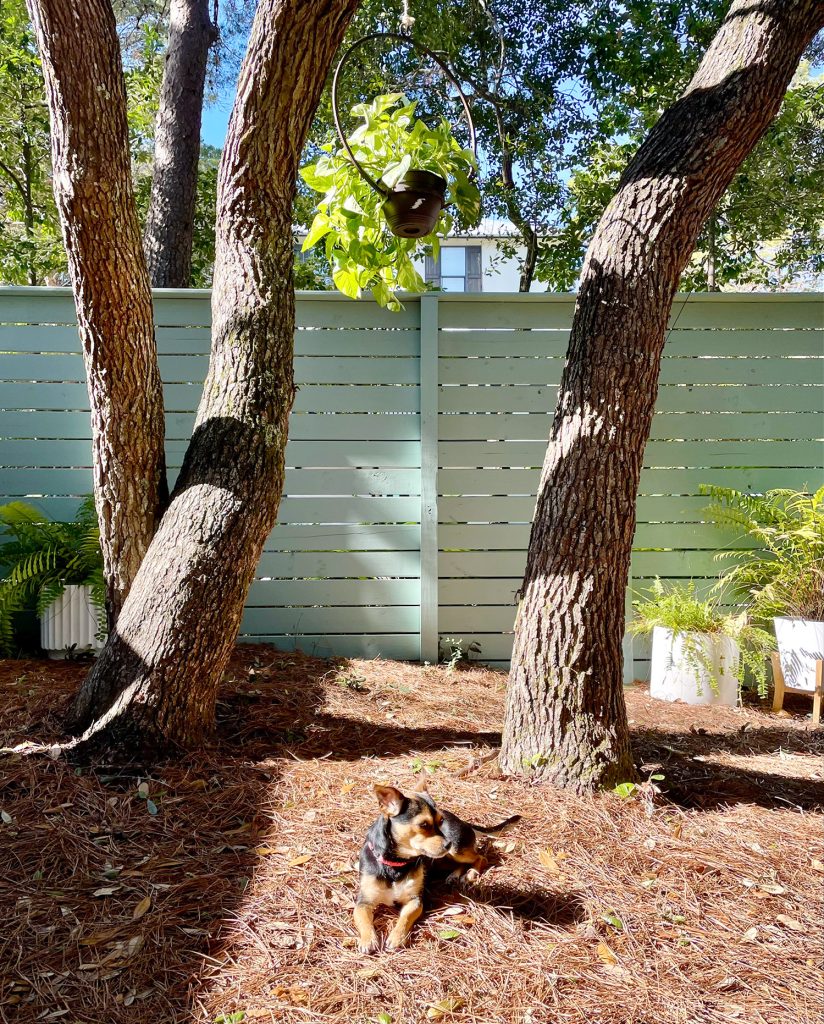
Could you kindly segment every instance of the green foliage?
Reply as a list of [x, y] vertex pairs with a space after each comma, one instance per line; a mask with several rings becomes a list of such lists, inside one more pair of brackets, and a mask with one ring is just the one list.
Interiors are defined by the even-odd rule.
[[50, 180], [49, 125], [41, 67], [24, 0], [4, 0], [0, 7], [0, 178], [0, 280], [11, 284], [41, 284], [62, 274], [66, 262]]
[[703, 485], [700, 491], [712, 498], [707, 512], [714, 522], [730, 531], [735, 531], [737, 538], [751, 538], [758, 542], [759, 549], [723, 551], [720, 557], [734, 564], [723, 575], [722, 582], [747, 601], [755, 620], [764, 624], [774, 617], [795, 616], [815, 620], [824, 620], [824, 486], [813, 494], [787, 489], [771, 490], [762, 495], [745, 493], [733, 489]]
[[746, 673], [751, 674], [760, 695], [766, 695], [766, 658], [776, 646], [772, 635], [751, 623], [747, 610], [732, 614], [721, 605], [722, 596], [717, 592], [703, 601], [696, 596], [695, 583], [664, 585], [657, 577], [647, 595], [632, 603], [636, 618], [627, 627], [632, 634], [649, 634], [656, 627], [661, 627], [683, 636], [684, 654], [695, 669], [703, 668], [709, 677], [712, 688], [717, 693], [717, 682], [713, 677], [712, 666], [707, 663], [703, 648], [689, 634], [699, 634], [731, 637], [738, 645], [741, 653], [738, 671], [739, 684], [743, 684]]
[[[428, 246], [437, 253], [440, 238], [450, 233], [454, 217], [444, 209], [432, 233], [420, 239], [400, 239], [389, 231], [382, 209], [384, 198], [363, 179], [344, 149], [328, 142], [321, 147], [326, 154], [301, 170], [301, 177], [311, 189], [323, 195], [303, 246], [304, 252], [323, 242], [335, 286], [348, 297], [357, 298], [368, 288], [380, 305], [396, 310], [401, 309], [396, 290], [421, 291], [427, 287], [411, 258]], [[480, 195], [470, 176], [475, 167], [474, 155], [460, 146], [444, 118], [432, 129], [415, 116], [416, 103], [397, 93], [378, 96], [372, 103], [355, 105], [351, 113], [363, 121], [347, 140], [355, 155], [370, 175], [390, 189], [411, 169], [432, 171], [448, 180], [447, 203], [453, 203], [464, 226], [476, 223], [480, 215]]]
[[482, 649], [477, 640], [465, 645], [462, 638], [448, 637], [441, 637], [439, 641], [439, 652], [440, 660], [446, 667], [447, 671], [454, 671], [460, 664], [469, 662], [472, 656], [480, 654]]
[[85, 585], [91, 588], [92, 599], [96, 606], [102, 608], [105, 600], [105, 589], [98, 525], [93, 500], [90, 496], [82, 502], [73, 522], [52, 522], [37, 509], [23, 502], [13, 502], [0, 507], [0, 569], [4, 575], [0, 582], [0, 649], [8, 654], [13, 648], [13, 614], [27, 608], [34, 608], [41, 617], [47, 608], [60, 597], [67, 585]]

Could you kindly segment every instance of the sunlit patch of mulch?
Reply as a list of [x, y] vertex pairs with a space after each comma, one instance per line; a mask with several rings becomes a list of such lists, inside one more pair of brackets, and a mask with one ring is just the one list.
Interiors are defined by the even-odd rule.
[[[209, 750], [153, 769], [77, 771], [59, 759], [17, 755], [0, 757], [0, 1020], [106, 1024], [240, 1021], [416, 1024], [433, 1020], [495, 1024], [820, 1024], [824, 996], [820, 959], [824, 950], [821, 903], [824, 875], [824, 730], [811, 730], [808, 701], [791, 705], [792, 717], [780, 718], [753, 707], [741, 711], [660, 704], [636, 686], [626, 694], [642, 774], [663, 774], [662, 795], [644, 787], [627, 800], [611, 794], [586, 799], [499, 775], [495, 764], [505, 677], [483, 669], [461, 671], [377, 661], [327, 662], [259, 647], [237, 650], [220, 696], [218, 738]], [[436, 889], [407, 950], [364, 958], [355, 949], [351, 922], [357, 849], [375, 812], [371, 783], [390, 780], [410, 789], [423, 772], [436, 799], [466, 817], [489, 823], [518, 811], [524, 820], [492, 847], [493, 866], [476, 885]], [[0, 663], [0, 746], [59, 739], [61, 714], [85, 669], [82, 665], [11, 661]]]

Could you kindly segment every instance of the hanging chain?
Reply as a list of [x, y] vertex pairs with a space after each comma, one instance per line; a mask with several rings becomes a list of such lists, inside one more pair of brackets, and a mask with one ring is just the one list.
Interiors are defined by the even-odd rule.
[[415, 22], [415, 18], [409, 14], [409, 0], [403, 0], [403, 11], [400, 20], [400, 33], [404, 35], [410, 35]]

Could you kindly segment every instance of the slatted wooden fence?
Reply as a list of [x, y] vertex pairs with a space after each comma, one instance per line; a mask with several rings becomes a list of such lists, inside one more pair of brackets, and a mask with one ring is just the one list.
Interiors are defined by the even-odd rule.
[[[400, 315], [331, 294], [304, 293], [297, 302], [296, 374], [300, 387], [291, 423], [285, 498], [251, 590], [241, 635], [323, 654], [435, 659], [440, 635], [480, 643], [482, 660], [503, 664], [510, 654], [515, 595], [522, 575], [535, 492], [563, 364], [574, 300], [571, 296], [431, 294], [407, 301]], [[719, 483], [757, 491], [778, 486], [817, 487], [824, 478], [824, 298], [819, 295], [736, 295], [679, 297], [674, 305], [652, 438], [647, 446], [630, 587], [642, 590], [654, 576], [712, 581], [719, 570], [714, 555], [725, 538], [704, 520], [699, 483]], [[71, 295], [63, 289], [0, 288], [0, 500], [26, 498], [54, 517], [70, 516], [91, 485], [88, 407]], [[180, 465], [207, 367], [210, 313], [208, 292], [156, 292], [157, 334], [167, 411], [168, 457], [172, 475]], [[627, 677], [646, 676], [647, 650], [626, 643]]]

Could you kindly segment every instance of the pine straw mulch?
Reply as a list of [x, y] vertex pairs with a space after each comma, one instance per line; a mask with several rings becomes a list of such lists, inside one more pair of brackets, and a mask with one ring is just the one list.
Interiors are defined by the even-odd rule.
[[[578, 797], [499, 776], [494, 762], [505, 676], [482, 668], [456, 672], [389, 662], [326, 662], [261, 647], [237, 651], [221, 695], [219, 741], [203, 753], [144, 772], [80, 771], [43, 755], [0, 759], [0, 1020], [108, 1024], [238, 1021], [418, 1024], [426, 1021], [541, 1024], [820, 1024], [822, 1003], [824, 836], [822, 829], [824, 730], [812, 731], [803, 701], [790, 716], [659, 704], [635, 686], [627, 694], [639, 764], [661, 764], [666, 798], [644, 790], [636, 799]], [[357, 849], [375, 812], [370, 783], [391, 780], [409, 788], [424, 769], [433, 795], [461, 815], [489, 823], [517, 810], [524, 818], [492, 851], [497, 864], [474, 886], [436, 890], [407, 950], [367, 958], [356, 953], [351, 922]], [[58, 738], [60, 715], [85, 669], [82, 665], [12, 661], [0, 663], [0, 746]]]

